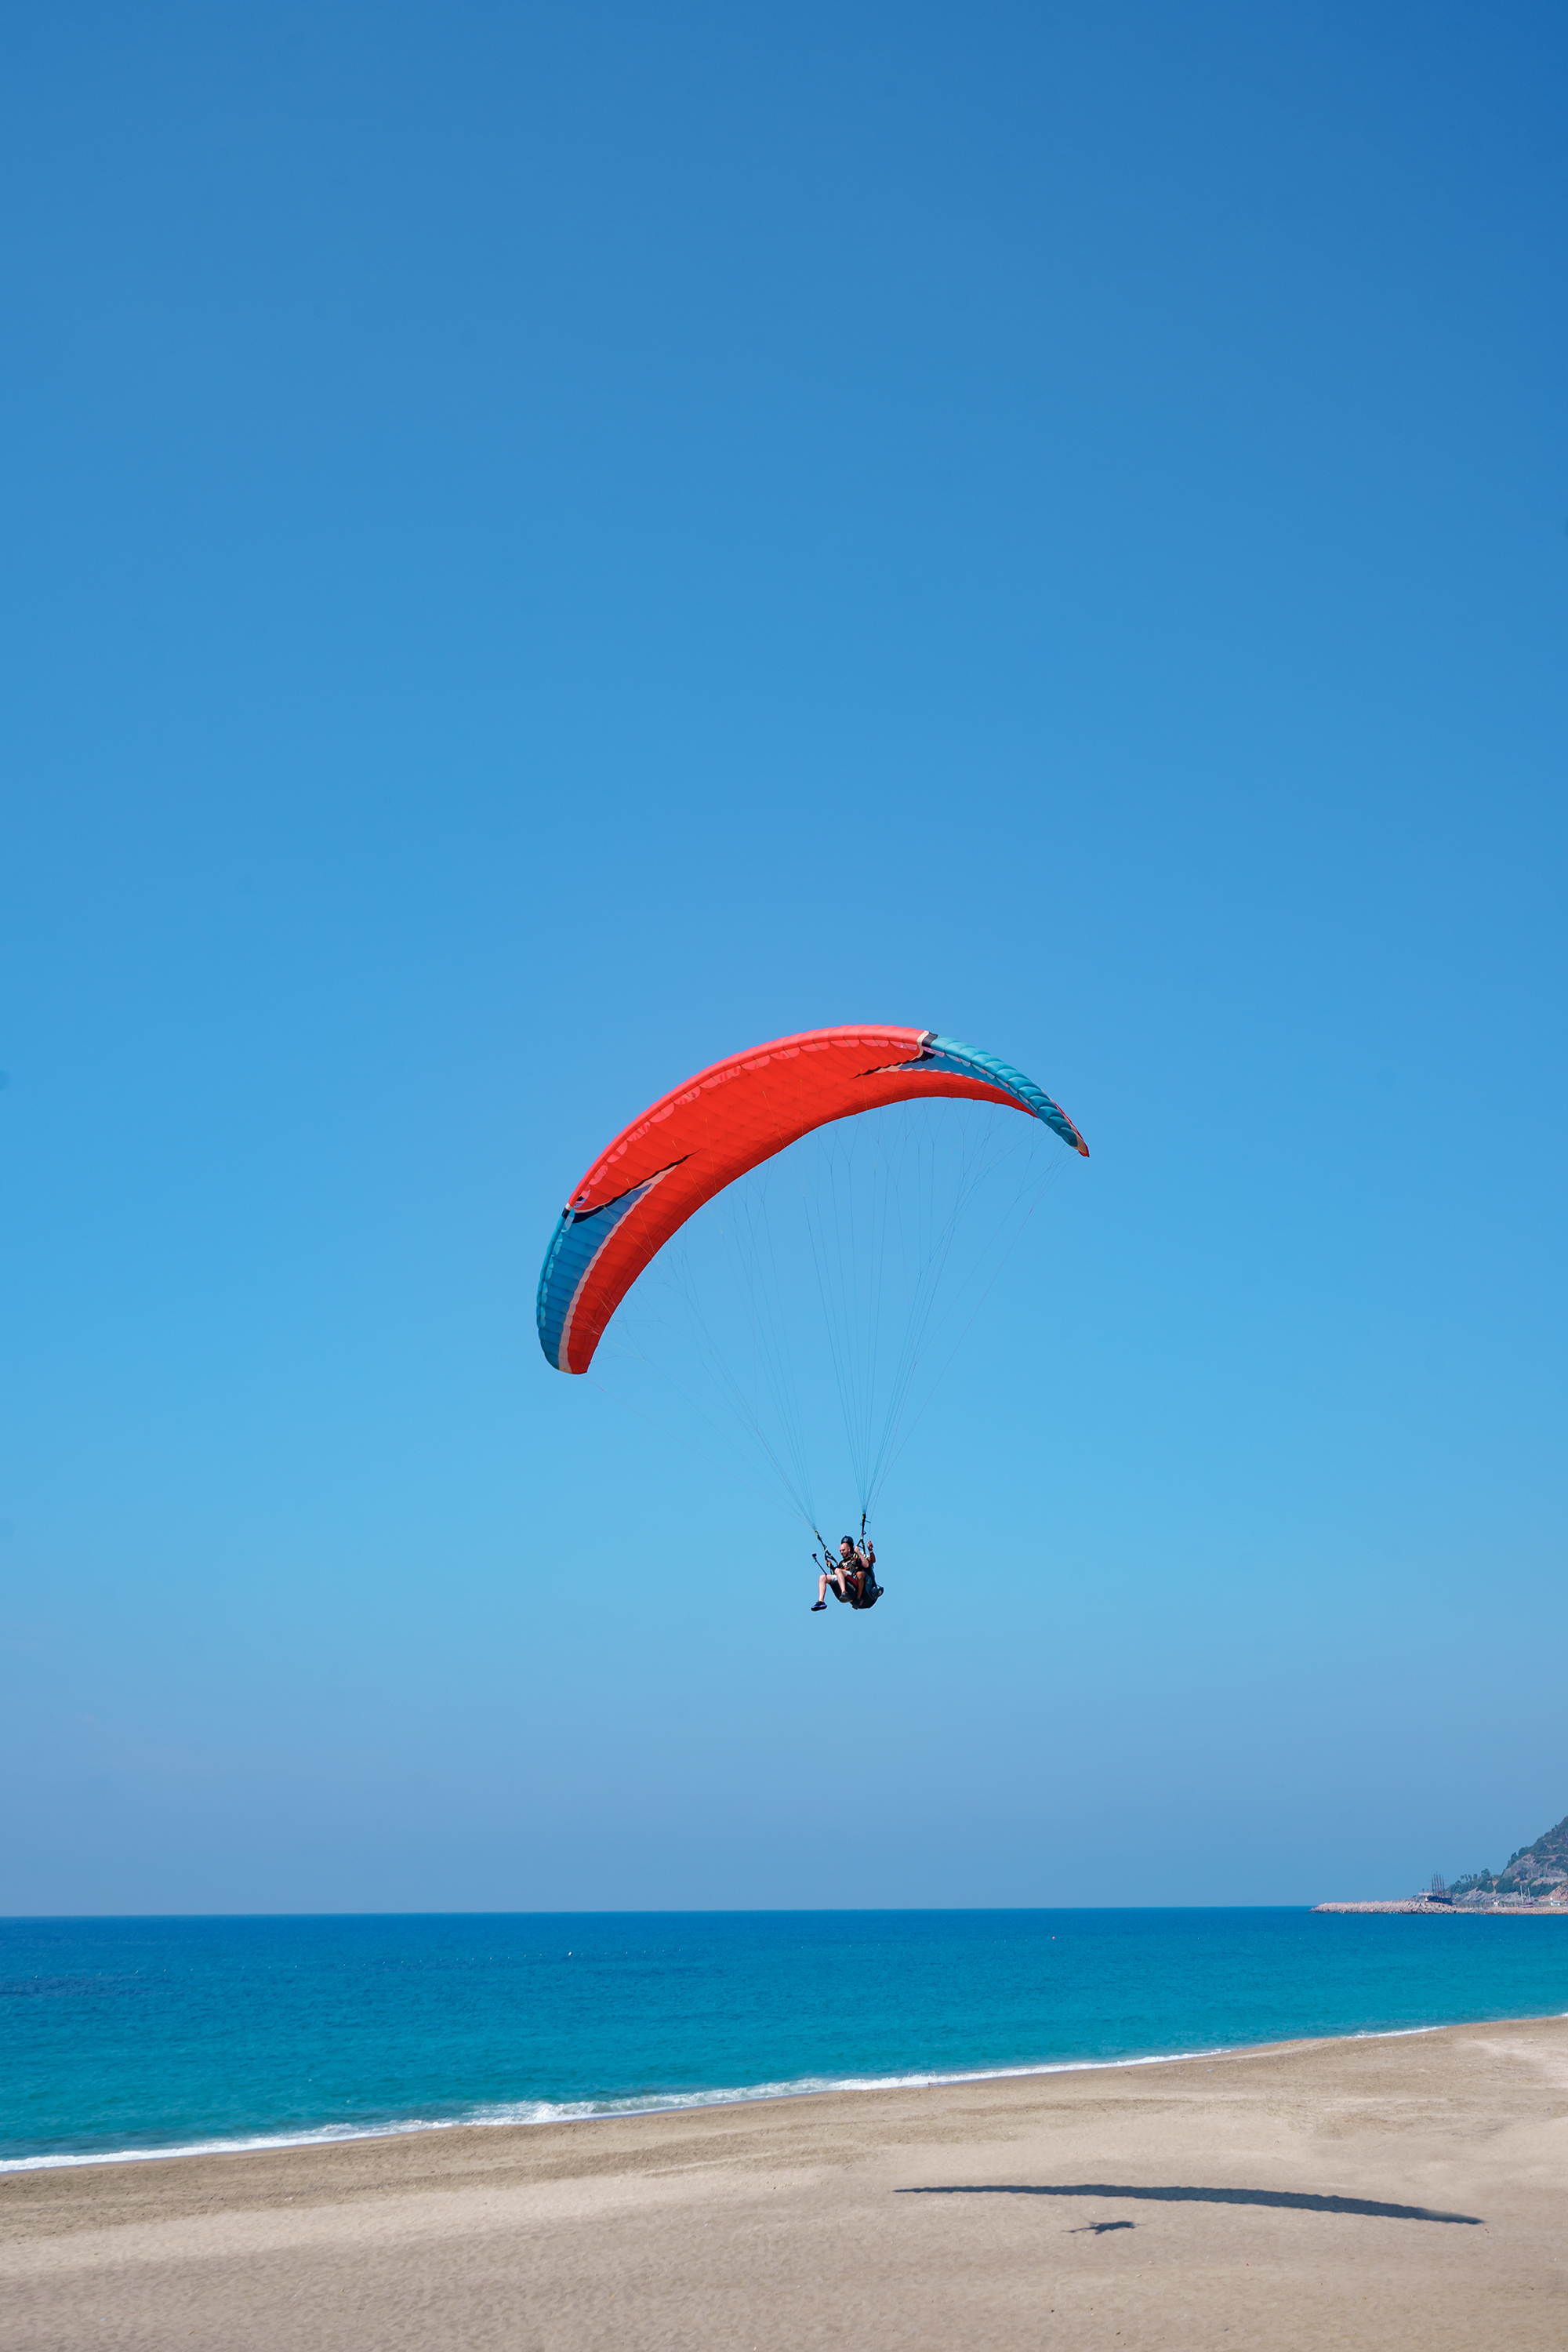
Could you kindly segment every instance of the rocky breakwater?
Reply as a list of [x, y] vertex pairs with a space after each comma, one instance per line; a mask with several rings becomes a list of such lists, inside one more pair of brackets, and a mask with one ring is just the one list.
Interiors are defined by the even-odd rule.
[[1568, 1916], [1568, 1819], [1567, 1815], [1556, 1826], [1514, 1853], [1500, 1874], [1487, 1869], [1470, 1872], [1450, 1885], [1439, 1874], [1418, 1895], [1391, 1900], [1320, 1903], [1312, 1908], [1324, 1913], [1376, 1913], [1453, 1916], [1483, 1913], [1491, 1916]]
[[1568, 1917], [1568, 1889], [1539, 1900], [1522, 1896], [1464, 1895], [1443, 1897], [1423, 1895], [1404, 1898], [1365, 1901], [1325, 1901], [1310, 1906], [1316, 1914], [1404, 1914], [1452, 1918], [1476, 1916]]

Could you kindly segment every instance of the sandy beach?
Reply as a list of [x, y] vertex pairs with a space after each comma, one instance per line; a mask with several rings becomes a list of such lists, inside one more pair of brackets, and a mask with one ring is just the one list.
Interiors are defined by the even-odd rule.
[[365, 2352], [434, 2347], [560, 2352], [601, 2346], [942, 2352], [942, 2347], [1321, 2346], [1568, 2345], [1568, 2021], [1552, 2018], [1382, 2039], [1297, 2042], [1232, 2056], [914, 2089], [837, 2093], [706, 2111], [534, 2127], [467, 2128], [296, 2149], [86, 2167], [0, 2177], [0, 2345], [11, 2352], [79, 2352], [82, 2346]]

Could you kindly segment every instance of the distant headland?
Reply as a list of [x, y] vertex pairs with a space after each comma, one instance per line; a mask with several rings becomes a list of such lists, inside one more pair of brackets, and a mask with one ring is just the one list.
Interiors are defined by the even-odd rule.
[[1450, 1916], [1462, 1913], [1500, 1913], [1516, 1915], [1568, 1914], [1568, 1816], [1511, 1858], [1500, 1874], [1485, 1868], [1464, 1875], [1450, 1885], [1436, 1875], [1426, 1888], [1411, 1896], [1375, 1901], [1319, 1903], [1312, 1909], [1325, 1913], [1400, 1913]]

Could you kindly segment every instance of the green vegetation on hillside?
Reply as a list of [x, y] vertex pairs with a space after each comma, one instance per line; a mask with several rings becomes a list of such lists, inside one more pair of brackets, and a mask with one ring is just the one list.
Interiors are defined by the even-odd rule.
[[1528, 1847], [1516, 1851], [1501, 1872], [1495, 1874], [1486, 1868], [1466, 1874], [1455, 1883], [1450, 1892], [1457, 1896], [1472, 1893], [1500, 1893], [1541, 1895], [1568, 1880], [1568, 1815]]

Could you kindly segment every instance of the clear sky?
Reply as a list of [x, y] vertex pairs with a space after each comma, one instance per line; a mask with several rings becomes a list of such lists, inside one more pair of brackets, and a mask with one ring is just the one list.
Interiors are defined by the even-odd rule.
[[[1505, 1856], [1564, 1811], [1563, 786], [1568, 740], [1568, 23], [1557, 5], [723, 5], [84, 6], [67, 0], [1, 28], [3, 645], [4, 1677], [0, 1743], [9, 1911], [1297, 1901], [1386, 1892]], [[931, 1026], [997, 1050], [1060, 1097], [1093, 1147], [1054, 1189], [1047, 1245], [880, 1517], [886, 1604], [813, 1618], [805, 1549], [785, 1523], [544, 1366], [531, 1324], [537, 1265], [565, 1190], [633, 1111], [708, 1060], [784, 1031], [862, 1018]]]

